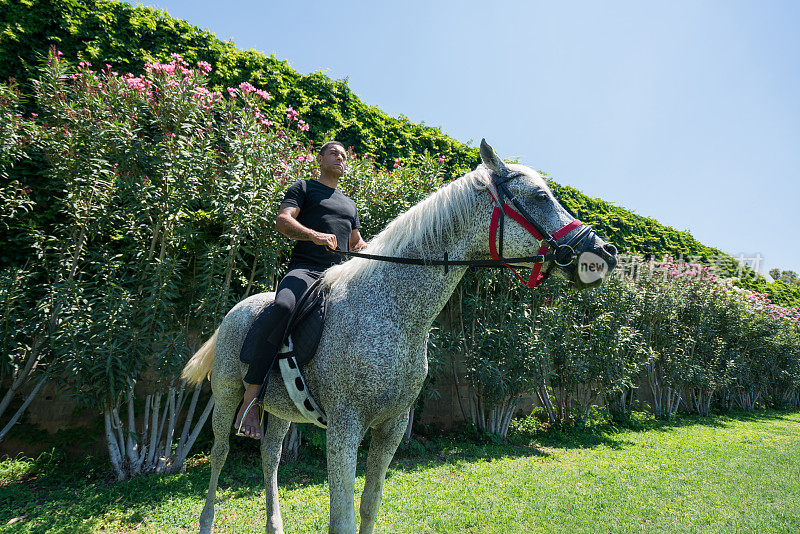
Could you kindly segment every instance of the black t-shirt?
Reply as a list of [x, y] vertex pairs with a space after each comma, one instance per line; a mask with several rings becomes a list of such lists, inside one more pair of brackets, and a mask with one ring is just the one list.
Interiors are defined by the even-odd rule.
[[[352, 229], [360, 229], [360, 225], [355, 202], [344, 195], [337, 189], [330, 188], [316, 180], [300, 180], [289, 187], [281, 205], [288, 205], [300, 208], [297, 219], [303, 226], [317, 231], [337, 235], [337, 249], [349, 252]], [[342, 261], [342, 256], [310, 241], [296, 241], [290, 261], [290, 268], [301, 265], [313, 265], [325, 269]]]

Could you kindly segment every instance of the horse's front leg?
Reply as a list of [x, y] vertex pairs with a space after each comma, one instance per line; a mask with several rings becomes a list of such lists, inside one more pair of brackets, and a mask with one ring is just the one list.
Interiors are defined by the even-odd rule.
[[361, 424], [357, 413], [352, 410], [341, 410], [329, 415], [327, 434], [327, 458], [330, 499], [330, 512], [329, 533], [334, 534], [355, 534], [357, 526], [354, 502], [354, 488], [358, 446], [366, 428]]
[[267, 518], [265, 533], [270, 534], [283, 534], [283, 526], [279, 508], [278, 494], [277, 475], [283, 440], [289, 427], [290, 422], [270, 414], [265, 414], [266, 423], [263, 436], [261, 440], [261, 454], [265, 485]]
[[360, 508], [361, 521], [359, 534], [369, 534], [373, 532], [381, 500], [384, 481], [387, 469], [402, 439], [406, 429], [409, 415], [408, 410], [402, 415], [373, 428], [370, 443], [365, 476], [365, 486], [361, 497]]

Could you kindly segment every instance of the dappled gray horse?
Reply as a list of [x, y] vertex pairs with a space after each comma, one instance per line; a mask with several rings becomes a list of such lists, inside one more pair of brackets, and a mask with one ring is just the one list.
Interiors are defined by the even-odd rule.
[[[323, 334], [313, 360], [303, 368], [307, 387], [327, 417], [327, 462], [330, 493], [330, 532], [353, 534], [358, 526], [353, 502], [358, 445], [369, 428], [372, 433], [360, 506], [361, 533], [373, 533], [386, 472], [406, 428], [410, 407], [419, 393], [427, 373], [426, 342], [429, 329], [466, 270], [467, 265], [433, 266], [406, 265], [356, 258], [329, 269], [323, 277], [330, 290]], [[393, 221], [370, 242], [364, 253], [433, 259], [474, 260], [491, 256], [505, 258], [545, 253], [542, 263], [521, 265], [534, 268], [529, 285], [535, 286], [544, 273], [572, 280], [578, 288], [599, 284], [616, 263], [614, 247], [603, 242], [592, 230], [574, 219], [556, 200], [540, 175], [526, 166], [504, 164], [484, 140], [480, 146], [483, 166], [443, 187]], [[183, 376], [198, 384], [209, 374], [216, 402], [213, 417], [214, 443], [211, 454], [212, 474], [206, 502], [200, 518], [200, 532], [208, 533], [212, 527], [217, 480], [229, 449], [229, 438], [236, 411], [243, 396], [246, 366], [239, 361], [239, 351], [251, 322], [273, 294], [264, 293], [247, 298], [228, 313], [212, 338], [190, 359]], [[291, 422], [308, 422], [290, 398], [282, 380], [274, 372], [264, 396], [264, 407], [269, 413], [261, 442], [262, 462], [266, 486], [267, 532], [283, 532], [278, 502], [277, 472], [282, 441]], [[582, 271], [578, 266], [581, 261], [592, 268]], [[591, 260], [578, 260], [579, 254]]]

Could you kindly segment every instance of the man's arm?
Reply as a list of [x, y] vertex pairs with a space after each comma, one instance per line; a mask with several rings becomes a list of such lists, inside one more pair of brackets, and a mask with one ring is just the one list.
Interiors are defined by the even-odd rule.
[[302, 241], [310, 241], [318, 245], [326, 246], [332, 250], [336, 250], [337, 246], [337, 237], [333, 234], [327, 234], [310, 229], [301, 224], [297, 219], [300, 212], [300, 208], [287, 204], [281, 204], [278, 215], [276, 218], [276, 228], [279, 232], [293, 240]]
[[351, 233], [350, 240], [351, 244], [350, 251], [357, 251], [361, 249], [367, 245], [360, 234], [359, 229], [353, 229]]

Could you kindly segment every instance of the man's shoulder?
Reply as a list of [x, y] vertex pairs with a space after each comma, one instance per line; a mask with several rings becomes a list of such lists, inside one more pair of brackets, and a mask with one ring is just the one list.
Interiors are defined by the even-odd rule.
[[303, 205], [307, 194], [306, 185], [304, 180], [298, 180], [292, 184], [286, 189], [282, 203], [282, 205], [289, 205], [299, 207]]
[[301, 194], [305, 194], [307, 190], [307, 186], [306, 181], [301, 179], [296, 181], [290, 185], [286, 189], [286, 194], [292, 195]]
[[306, 191], [308, 186], [307, 181], [308, 183], [308, 180], [302, 179], [300, 179], [290, 185], [288, 189], [299, 190]]

